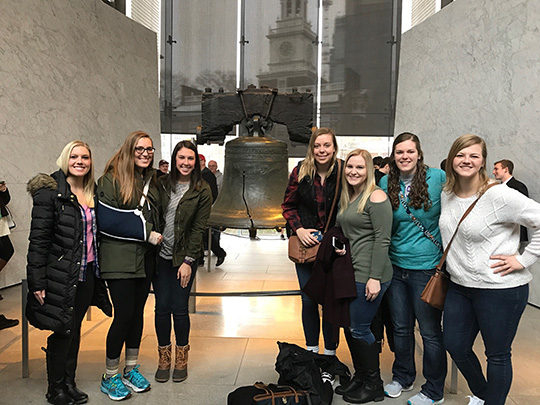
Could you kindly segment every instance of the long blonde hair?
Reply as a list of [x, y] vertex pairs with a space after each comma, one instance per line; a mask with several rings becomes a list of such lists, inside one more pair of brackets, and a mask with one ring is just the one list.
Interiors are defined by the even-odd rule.
[[486, 168], [487, 156], [487, 147], [483, 138], [473, 134], [467, 134], [461, 136], [455, 140], [450, 149], [446, 161], [446, 181], [444, 185], [444, 191], [456, 193], [457, 183], [457, 175], [453, 168], [453, 161], [456, 156], [462, 149], [478, 144], [481, 146], [483, 159], [483, 165], [479, 171], [480, 184], [477, 192], [480, 192], [486, 188], [489, 183], [489, 179]]
[[89, 145], [84, 142], [79, 140], [75, 140], [68, 143], [63, 149], [56, 161], [57, 165], [68, 178], [69, 174], [69, 162], [73, 149], [77, 147], [83, 147], [87, 149], [89, 153], [91, 162], [89, 172], [83, 177], [83, 194], [85, 201], [79, 201], [79, 203], [84, 204], [91, 208], [94, 208], [94, 167], [92, 157], [92, 153]]
[[[137, 185], [135, 174], [135, 163], [134, 158], [135, 148], [140, 139], [145, 138], [151, 139], [148, 133], [141, 131], [136, 131], [129, 134], [120, 148], [106, 164], [104, 173], [112, 172], [113, 177], [120, 185], [120, 191], [124, 204], [137, 200], [142, 196], [142, 190]], [[142, 171], [144, 176], [149, 169], [153, 168], [154, 157], [153, 155], [149, 166]]]
[[305, 176], [309, 178], [314, 179], [317, 170], [314, 153], [314, 148], [315, 142], [318, 136], [323, 135], [331, 135], [333, 142], [335, 150], [328, 172], [329, 174], [332, 173], [337, 157], [338, 147], [336, 138], [335, 133], [331, 128], [319, 128], [313, 131], [309, 142], [307, 154], [300, 167], [298, 175], [298, 179], [299, 183]]
[[363, 149], [355, 149], [348, 154], [345, 161], [345, 166], [342, 177], [342, 190], [340, 202], [340, 213], [344, 212], [351, 202], [350, 200], [354, 192], [354, 188], [348, 183], [345, 175], [346, 165], [351, 158], [355, 156], [361, 156], [365, 162], [367, 172], [367, 176], [363, 185], [362, 196], [358, 202], [357, 213], [362, 213], [368, 200], [376, 187], [373, 163], [371, 153]]

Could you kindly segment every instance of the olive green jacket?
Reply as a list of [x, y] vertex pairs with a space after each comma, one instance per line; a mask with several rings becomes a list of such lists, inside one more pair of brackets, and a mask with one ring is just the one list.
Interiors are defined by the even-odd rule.
[[[147, 242], [139, 242], [117, 239], [102, 235], [99, 254], [101, 273], [102, 279], [114, 279], [145, 278], [144, 256], [148, 253], [155, 252], [155, 247]], [[140, 199], [130, 203], [124, 204], [120, 191], [120, 184], [113, 179], [112, 173], [108, 172], [98, 180], [97, 195], [99, 200], [115, 208], [128, 209], [134, 209], [138, 206]], [[159, 195], [156, 182], [154, 177], [150, 185], [147, 197], [149, 203], [144, 204], [143, 213], [146, 220], [147, 239], [151, 231], [159, 232], [159, 228], [155, 226], [158, 217], [157, 210], [159, 203]], [[151, 177], [155, 176], [155, 169], [150, 169], [140, 181], [140, 189], [142, 190], [144, 183]]]
[[[186, 256], [196, 259], [201, 256], [203, 248], [203, 239], [209, 216], [210, 216], [212, 203], [212, 194], [209, 185], [203, 180], [201, 189], [197, 190], [191, 186], [179, 201], [175, 217], [173, 253], [173, 266], [179, 267]], [[171, 185], [168, 174], [157, 179], [159, 183], [160, 217], [160, 229], [164, 229], [165, 223], [165, 215], [170, 199]]]

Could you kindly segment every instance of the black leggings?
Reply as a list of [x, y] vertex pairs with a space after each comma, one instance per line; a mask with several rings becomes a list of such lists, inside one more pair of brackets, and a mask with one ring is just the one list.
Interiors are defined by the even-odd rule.
[[146, 278], [118, 279], [109, 279], [107, 282], [113, 305], [114, 311], [114, 318], [109, 330], [106, 343], [106, 356], [110, 359], [115, 359], [119, 357], [125, 342], [126, 348], [130, 348], [138, 349], [141, 341], [144, 321], [144, 309], [149, 292], [155, 266], [155, 255], [153, 251], [145, 256], [145, 266]]
[[0, 237], [0, 259], [5, 260], [3, 261], [7, 262], [10, 260], [14, 253], [14, 249], [9, 237], [9, 236], [5, 235], [7, 236]]

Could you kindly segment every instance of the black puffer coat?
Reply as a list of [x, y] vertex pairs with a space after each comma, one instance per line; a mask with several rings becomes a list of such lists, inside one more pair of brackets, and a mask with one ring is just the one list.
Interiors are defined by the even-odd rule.
[[[72, 326], [76, 291], [78, 283], [80, 264], [83, 252], [83, 224], [80, 209], [75, 195], [71, 193], [70, 187], [63, 172], [59, 170], [51, 175], [39, 174], [28, 182], [27, 189], [33, 199], [32, 221], [29, 239], [30, 241], [27, 259], [27, 275], [29, 287], [28, 302], [26, 312], [30, 323], [37, 328], [51, 330], [59, 333], [70, 334]], [[96, 278], [92, 304], [96, 304], [107, 316], [112, 316], [112, 308], [103, 280]], [[45, 305], [40, 305], [32, 292], [46, 290]]]

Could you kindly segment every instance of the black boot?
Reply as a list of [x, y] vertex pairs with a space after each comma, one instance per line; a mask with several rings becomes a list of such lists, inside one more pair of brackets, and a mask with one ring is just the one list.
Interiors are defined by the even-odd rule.
[[75, 405], [75, 403], [72, 399], [67, 392], [65, 387], [62, 385], [55, 386], [50, 386], [46, 395], [47, 400], [50, 404], [57, 405]]
[[65, 382], [66, 390], [68, 394], [76, 404], [83, 404], [87, 402], [88, 400], [88, 395], [84, 392], [79, 389], [78, 388], [75, 383]]
[[65, 365], [65, 384], [68, 395], [71, 397], [76, 404], [85, 404], [88, 400], [88, 395], [77, 387], [75, 381], [75, 374], [77, 365], [78, 355], [80, 343], [80, 333], [77, 333], [72, 339], [67, 355], [67, 359]]
[[361, 374], [361, 368], [362, 360], [358, 358], [358, 355], [354, 353], [353, 346], [354, 342], [352, 342], [354, 339], [349, 329], [344, 327], [344, 332], [348, 346], [350, 351], [354, 369], [355, 373], [351, 379], [347, 382], [342, 383], [335, 389], [335, 393], [339, 395], [343, 395], [358, 390], [362, 386], [363, 382], [363, 378]]
[[365, 403], [373, 401], [379, 402], [384, 400], [384, 395], [383, 384], [380, 375], [379, 352], [377, 342], [368, 345], [364, 340], [352, 339], [352, 350], [361, 362], [361, 366], [362, 374], [364, 378], [364, 382], [360, 389], [349, 393], [343, 396], [344, 400], [351, 403]]
[[46, 353], [47, 372], [48, 382], [48, 391], [46, 395], [46, 398], [49, 403], [56, 405], [75, 405], [75, 403], [69, 395], [64, 382], [64, 370], [65, 362], [61, 357], [54, 349], [54, 341], [49, 337], [48, 347]]

